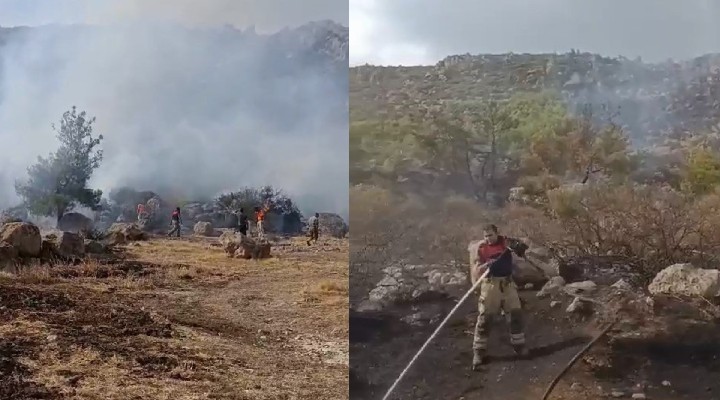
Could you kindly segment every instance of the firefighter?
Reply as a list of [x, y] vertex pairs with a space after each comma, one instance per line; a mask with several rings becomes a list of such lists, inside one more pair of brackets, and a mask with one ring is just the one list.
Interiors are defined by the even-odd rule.
[[244, 213], [244, 208], [240, 208], [239, 212], [238, 221], [238, 230], [243, 236], [247, 236], [248, 226], [248, 216]]
[[269, 206], [266, 204], [262, 207], [255, 207], [255, 211], [257, 227], [257, 234], [259, 238], [264, 237], [265, 233], [265, 226], [264, 226], [266, 214], [269, 210]]
[[485, 279], [480, 285], [480, 291], [478, 307], [478, 315], [474, 333], [472, 368], [477, 371], [487, 360], [487, 344], [492, 320], [502, 311], [509, 315], [510, 331], [510, 342], [516, 354], [525, 357], [528, 353], [526, 346], [522, 316], [522, 309], [517, 286], [512, 278], [513, 268], [513, 252], [522, 257], [528, 246], [518, 240], [499, 235], [496, 225], [487, 225], [484, 230], [484, 239], [478, 247], [478, 258], [471, 275], [473, 286], [477, 280], [489, 267], [489, 273]]
[[319, 213], [315, 213], [315, 215], [308, 220], [308, 222], [310, 237], [307, 243], [309, 247], [313, 240], [316, 244], [319, 237]]
[[140, 222], [146, 218], [147, 214], [146, 208], [145, 204], [141, 203], [140, 202], [137, 206], [137, 218], [138, 222]]
[[173, 233], [176, 233], [177, 237], [180, 237], [181, 226], [182, 222], [180, 210], [180, 207], [176, 207], [176, 209], [172, 212], [171, 217], [171, 223], [172, 229], [168, 233], [168, 237], [172, 236]]

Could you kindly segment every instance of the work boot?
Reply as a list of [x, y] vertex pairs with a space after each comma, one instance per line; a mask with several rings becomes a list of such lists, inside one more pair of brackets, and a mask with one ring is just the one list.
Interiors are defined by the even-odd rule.
[[474, 371], [478, 371], [481, 367], [487, 363], [487, 358], [486, 351], [484, 350], [478, 349], [474, 349], [473, 353], [473, 357], [472, 368]]
[[523, 358], [528, 356], [529, 352], [526, 346], [524, 345], [517, 345], [512, 347], [516, 355]]

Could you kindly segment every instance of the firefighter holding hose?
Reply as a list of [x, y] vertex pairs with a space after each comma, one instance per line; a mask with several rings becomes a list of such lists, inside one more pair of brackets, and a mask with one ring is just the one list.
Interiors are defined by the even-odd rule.
[[492, 320], [502, 311], [509, 315], [510, 331], [510, 341], [516, 354], [525, 357], [528, 353], [525, 343], [524, 328], [522, 318], [522, 309], [517, 286], [513, 280], [513, 252], [522, 257], [528, 246], [518, 240], [499, 235], [497, 227], [491, 224], [484, 227], [484, 238], [478, 248], [478, 258], [471, 272], [471, 280], [474, 285], [478, 278], [489, 268], [488, 276], [480, 285], [479, 294], [478, 315], [474, 333], [472, 370], [477, 370], [487, 362], [487, 344]]

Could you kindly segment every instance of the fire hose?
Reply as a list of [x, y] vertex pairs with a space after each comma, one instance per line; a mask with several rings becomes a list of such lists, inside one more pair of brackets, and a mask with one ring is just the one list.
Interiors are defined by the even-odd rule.
[[489, 272], [488, 268], [473, 285], [463, 296], [434, 331], [421, 347], [385, 394], [382, 400], [387, 400], [402, 379], [425, 349], [449, 320], [452, 316], [470, 295], [480, 284]]
[[[387, 400], [415, 362], [459, 308], [478, 287], [487, 276], [490, 271], [489, 267], [475, 282], [472, 286], [460, 299], [416, 353], [391, 386], [386, 392], [381, 400]], [[555, 377], [546, 390], [541, 400], [546, 400], [549, 396], [556, 385], [562, 377], [582, 355], [586, 353], [598, 340], [606, 334], [616, 322], [612, 322], [605, 328], [601, 332], [573, 357], [563, 370]], [[541, 268], [528, 260], [524, 257], [522, 257], [530, 263], [534, 267], [544, 272]], [[480, 267], [487, 266], [487, 263], [480, 265]], [[508, 248], [506, 249], [512, 251], [512, 249]]]

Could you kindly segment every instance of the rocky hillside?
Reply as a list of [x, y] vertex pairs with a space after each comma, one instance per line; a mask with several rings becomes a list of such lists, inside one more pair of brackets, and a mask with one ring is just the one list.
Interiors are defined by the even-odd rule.
[[590, 103], [598, 109], [608, 105], [610, 110], [619, 111], [618, 121], [625, 125], [636, 144], [641, 144], [652, 138], [671, 131], [720, 131], [720, 55], [714, 54], [679, 62], [670, 60], [660, 64], [651, 64], [624, 58], [609, 58], [595, 54], [574, 52], [563, 54], [456, 55], [448, 57], [433, 66], [399, 67], [359, 66], [350, 69], [351, 120], [379, 119], [380, 115], [396, 116], [414, 105], [439, 101], [471, 99], [505, 99], [517, 92], [553, 90], [560, 93], [572, 107]]

